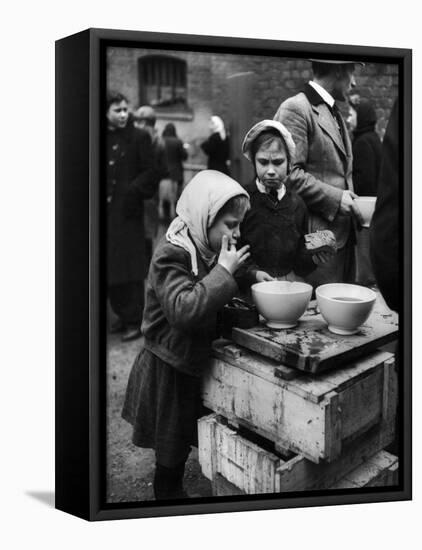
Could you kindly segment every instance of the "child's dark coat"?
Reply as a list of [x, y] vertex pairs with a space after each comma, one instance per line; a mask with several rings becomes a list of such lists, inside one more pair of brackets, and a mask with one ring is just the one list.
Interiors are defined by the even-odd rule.
[[157, 247], [149, 270], [146, 300], [142, 328], [145, 338], [145, 347], [136, 360], [130, 375], [122, 416], [134, 426], [133, 441], [138, 446], [156, 449], [157, 462], [170, 467], [185, 460], [196, 437], [196, 422], [201, 410], [200, 391], [200, 377], [208, 363], [211, 343], [214, 338], [218, 312], [238, 291], [237, 285], [231, 274], [219, 264], [209, 270], [198, 254], [198, 277], [191, 274], [191, 259], [189, 253], [163, 239]]

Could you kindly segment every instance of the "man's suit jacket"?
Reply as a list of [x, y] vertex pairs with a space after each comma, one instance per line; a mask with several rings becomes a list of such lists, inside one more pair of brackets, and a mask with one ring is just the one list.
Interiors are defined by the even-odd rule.
[[335, 235], [340, 249], [344, 247], [349, 237], [352, 226], [351, 217], [338, 214], [343, 190], [348, 189], [353, 191], [352, 176], [352, 147], [344, 121], [341, 119], [344, 139], [342, 139], [339, 129], [329, 107], [308, 83], [303, 91], [284, 101], [280, 106], [274, 118], [284, 124], [291, 133], [296, 146], [296, 152], [289, 183], [304, 200], [309, 210], [309, 231], [313, 232], [322, 229], [331, 229]]

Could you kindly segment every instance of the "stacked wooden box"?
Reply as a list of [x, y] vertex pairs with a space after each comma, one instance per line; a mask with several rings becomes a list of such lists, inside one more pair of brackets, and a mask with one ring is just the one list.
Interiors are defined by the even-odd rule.
[[[214, 347], [212, 362], [203, 383], [203, 402], [214, 413], [199, 420], [199, 459], [204, 475], [212, 480], [215, 495], [270, 493], [319, 489], [357, 487], [376, 485], [393, 485], [397, 483], [398, 463], [397, 458], [384, 450], [393, 440], [397, 398], [397, 380], [393, 354], [383, 351], [374, 351], [355, 361], [343, 362], [340, 355], [336, 369], [313, 373], [288, 367], [278, 361], [251, 350], [232, 341], [219, 341]], [[234, 329], [234, 338], [245, 343], [245, 332]]]

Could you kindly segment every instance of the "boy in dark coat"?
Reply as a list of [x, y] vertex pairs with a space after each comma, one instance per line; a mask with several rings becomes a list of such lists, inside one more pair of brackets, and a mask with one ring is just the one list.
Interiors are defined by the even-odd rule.
[[138, 130], [129, 122], [128, 101], [121, 93], [110, 93], [107, 99], [107, 135], [106, 144], [107, 166], [106, 172], [107, 194], [107, 276], [108, 292], [111, 308], [118, 317], [117, 322], [111, 328], [112, 332], [123, 332], [122, 340], [127, 341], [132, 340], [141, 336], [141, 326], [144, 297], [144, 286], [143, 281], [146, 274], [143, 210], [143, 201], [155, 194], [159, 181], [159, 176], [153, 162], [153, 153], [151, 139], [146, 131]]

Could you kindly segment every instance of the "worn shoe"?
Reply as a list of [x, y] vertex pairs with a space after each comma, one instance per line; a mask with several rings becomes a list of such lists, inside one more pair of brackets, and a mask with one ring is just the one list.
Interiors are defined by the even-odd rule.
[[133, 328], [127, 328], [124, 333], [121, 339], [123, 342], [127, 342], [135, 340], [142, 337], [142, 333], [140, 327], [135, 327], [137, 328], [131, 327]]

